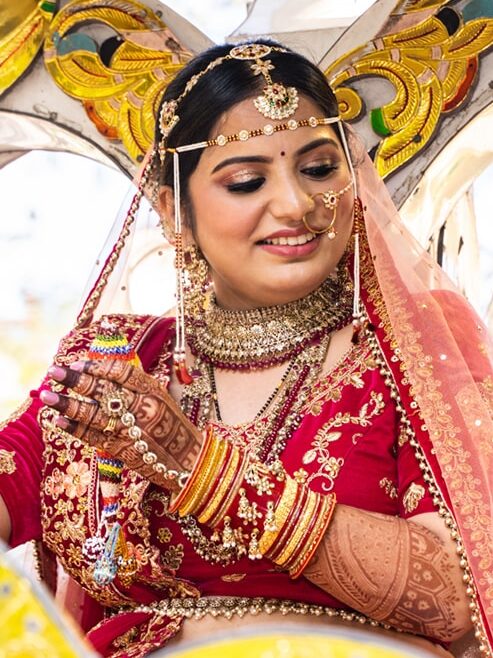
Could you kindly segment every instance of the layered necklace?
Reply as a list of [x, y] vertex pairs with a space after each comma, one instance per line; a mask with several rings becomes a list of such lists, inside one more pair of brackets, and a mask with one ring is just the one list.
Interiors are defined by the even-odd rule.
[[188, 322], [187, 339], [193, 354], [203, 362], [218, 368], [230, 370], [252, 370], [266, 368], [285, 362], [300, 354], [308, 346], [328, 334], [344, 326], [351, 314], [352, 286], [344, 263], [340, 263], [336, 275], [327, 278], [321, 286], [301, 299], [282, 305], [244, 310], [229, 310], [218, 306], [214, 299], [201, 317]]
[[[345, 265], [341, 263], [335, 276], [328, 279], [316, 290], [302, 299], [283, 305], [243, 311], [226, 310], [213, 303], [202, 317], [193, 323], [188, 338], [195, 360], [193, 381], [184, 387], [181, 403], [184, 412], [197, 427], [202, 428], [212, 420], [222, 422], [214, 375], [214, 367], [231, 370], [255, 370], [283, 363], [287, 364], [283, 377], [250, 424], [255, 424], [255, 439], [246, 446], [253, 458], [268, 465], [275, 465], [290, 438], [301, 423], [301, 413], [310, 392], [321, 371], [333, 332], [350, 322], [352, 307], [352, 286]], [[187, 516], [177, 520], [186, 536], [190, 539], [198, 555], [210, 562], [230, 564], [240, 558], [233, 549], [224, 549], [219, 536], [206, 537], [194, 519]]]

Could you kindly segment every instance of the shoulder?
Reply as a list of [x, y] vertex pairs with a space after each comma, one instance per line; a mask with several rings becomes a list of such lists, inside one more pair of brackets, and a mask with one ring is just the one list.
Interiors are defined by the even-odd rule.
[[[174, 338], [174, 318], [131, 314], [109, 314], [104, 317], [117, 326], [118, 330], [125, 335], [129, 342], [139, 353], [157, 350], [170, 345]], [[69, 365], [77, 360], [85, 358], [89, 348], [99, 330], [100, 320], [81, 327], [75, 327], [61, 340], [54, 361], [60, 365]]]

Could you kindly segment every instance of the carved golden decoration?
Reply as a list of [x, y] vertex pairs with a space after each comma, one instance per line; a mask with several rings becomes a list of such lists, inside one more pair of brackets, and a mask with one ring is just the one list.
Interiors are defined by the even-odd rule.
[[[46, 33], [55, 11], [55, 3], [43, 0], [37, 3], [23, 3], [20, 8], [14, 3], [8, 7], [2, 8], [2, 29], [0, 35], [0, 95], [13, 85], [31, 64], [42, 46]], [[15, 26], [8, 31], [8, 25]]]
[[[83, 102], [88, 114], [101, 133], [111, 139], [120, 139], [133, 160], [140, 160], [152, 143], [158, 103], [164, 90], [169, 82], [191, 56], [187, 51], [183, 50], [165, 24], [145, 5], [135, 0], [72, 0], [60, 11], [52, 23], [45, 44], [45, 63], [56, 84], [67, 94]], [[114, 49], [107, 63], [103, 62], [96, 42], [84, 33], [76, 32], [89, 22], [110, 27], [119, 37], [110, 45]]]
[[461, 24], [451, 36], [444, 23], [434, 15], [424, 20], [397, 33], [385, 35], [342, 57], [327, 69], [325, 73], [334, 89], [344, 118], [351, 119], [358, 117], [363, 107], [362, 100], [354, 90], [349, 94], [347, 84], [362, 76], [378, 76], [390, 82], [395, 90], [394, 98], [385, 106], [371, 110], [370, 114], [373, 130], [382, 137], [376, 152], [375, 163], [381, 176], [385, 177], [400, 167], [418, 153], [430, 140], [443, 114], [457, 108], [465, 100], [475, 78], [479, 65], [478, 55], [492, 46], [493, 40], [493, 18], [477, 18]]

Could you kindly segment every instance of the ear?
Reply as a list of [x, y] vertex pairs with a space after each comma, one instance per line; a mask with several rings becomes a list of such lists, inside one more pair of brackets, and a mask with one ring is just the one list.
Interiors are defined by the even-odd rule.
[[[173, 187], [166, 185], [162, 185], [159, 190], [158, 197], [159, 202], [158, 207], [159, 213], [161, 220], [168, 228], [167, 234], [172, 235], [174, 234], [175, 219], [174, 215], [175, 211], [174, 196]], [[188, 217], [186, 217], [182, 206], [182, 232], [185, 246], [194, 242], [189, 225]]]
[[160, 216], [167, 225], [173, 226], [174, 220], [174, 196], [172, 186], [164, 185], [159, 188], [158, 199], [158, 208]]

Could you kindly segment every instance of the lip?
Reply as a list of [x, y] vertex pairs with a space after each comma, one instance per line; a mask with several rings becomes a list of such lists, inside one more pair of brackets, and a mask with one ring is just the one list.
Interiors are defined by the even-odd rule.
[[[259, 247], [270, 254], [286, 258], [300, 258], [308, 256], [318, 248], [320, 244], [320, 236], [316, 236], [313, 240], [302, 245], [283, 245], [261, 244], [258, 245]], [[293, 235], [292, 232], [287, 235], [283, 234], [274, 234], [266, 239], [270, 239], [274, 237], [288, 237]]]
[[281, 237], [297, 237], [301, 235], [307, 234], [307, 229], [303, 226], [298, 227], [300, 228], [294, 229], [286, 229], [280, 230], [265, 237], [263, 240], [268, 240]]

